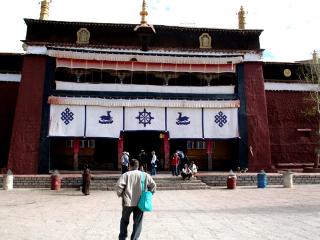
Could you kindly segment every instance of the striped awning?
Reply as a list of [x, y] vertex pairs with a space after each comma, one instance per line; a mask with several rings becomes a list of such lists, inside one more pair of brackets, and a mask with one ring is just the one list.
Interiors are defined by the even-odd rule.
[[240, 100], [200, 100], [199, 101], [193, 100], [170, 100], [148, 99], [109, 99], [99, 98], [77, 97], [69, 97], [49, 96], [48, 101], [49, 104], [60, 105], [77, 105], [96, 106], [119, 107], [155, 107], [188, 108], [240, 108]]

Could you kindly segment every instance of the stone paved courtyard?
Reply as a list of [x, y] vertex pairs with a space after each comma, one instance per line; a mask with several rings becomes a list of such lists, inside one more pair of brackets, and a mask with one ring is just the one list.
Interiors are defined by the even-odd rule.
[[[279, 186], [273, 186], [266, 189], [258, 189], [254, 187], [240, 187], [235, 190], [228, 190], [224, 188], [214, 188], [209, 190], [179, 191], [165, 191], [157, 192], [154, 196], [154, 212], [145, 214], [143, 229], [141, 237], [142, 240], [197, 239], [224, 239], [228, 240], [237, 239], [320, 239], [320, 185], [300, 185], [288, 190]], [[117, 239], [121, 210], [120, 200], [113, 191], [92, 191], [90, 196], [83, 196], [79, 191], [72, 189], [65, 189], [58, 192], [45, 189], [16, 189], [12, 191], [0, 190], [0, 239], [12, 240], [19, 239], [33, 240], [44, 239], [48, 240], [55, 239], [67, 240], [90, 239], [94, 240], [111, 239]]]

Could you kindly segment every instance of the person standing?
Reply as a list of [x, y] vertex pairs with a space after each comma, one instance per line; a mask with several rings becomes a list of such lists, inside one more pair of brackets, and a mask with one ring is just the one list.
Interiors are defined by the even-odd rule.
[[121, 157], [122, 173], [123, 174], [128, 171], [129, 163], [129, 153], [127, 152], [123, 152]]
[[82, 176], [82, 193], [85, 195], [89, 195], [90, 193], [91, 176], [91, 173], [89, 168], [87, 164], [84, 166], [84, 170]]
[[171, 160], [171, 166], [172, 176], [178, 176], [178, 165], [180, 160], [178, 154], [179, 153], [175, 153], [172, 159]]
[[156, 175], [157, 162], [158, 160], [157, 161], [157, 156], [155, 155], [155, 151], [152, 151], [151, 153], [152, 157], [151, 162], [151, 174], [152, 176]]
[[140, 165], [141, 165], [140, 168], [141, 170], [147, 172], [147, 155], [145, 151], [143, 150], [141, 150], [139, 155]]
[[[138, 240], [141, 233], [142, 227], [143, 212], [138, 208], [138, 204], [142, 191], [141, 180], [141, 176], [142, 172], [138, 170], [139, 168], [139, 160], [133, 159], [130, 163], [131, 170], [121, 175], [116, 185], [116, 189], [118, 197], [122, 197], [122, 216], [120, 222], [120, 227], [119, 240], [125, 240], [127, 236], [127, 229], [131, 213], [133, 213], [133, 228], [131, 236], [131, 240]], [[144, 172], [145, 176], [145, 185], [147, 189], [153, 193], [155, 193], [156, 189], [156, 184], [150, 175]]]

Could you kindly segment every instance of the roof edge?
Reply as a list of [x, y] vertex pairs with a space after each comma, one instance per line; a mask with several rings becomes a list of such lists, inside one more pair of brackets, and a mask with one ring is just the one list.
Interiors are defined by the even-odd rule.
[[[51, 20], [42, 20], [36, 19], [24, 18], [24, 20], [27, 25], [28, 26], [32, 24], [52, 24], [69, 25], [90, 26], [108, 26], [113, 27], [134, 28], [140, 24], [120, 23], [106, 23], [84, 22], [65, 21]], [[251, 33], [255, 33], [260, 35], [263, 31], [262, 29], [246, 29], [242, 30], [236, 29], [212, 28], [202, 27], [191, 27], [179, 26], [159, 25], [151, 25], [155, 28], [162, 29], [178, 29], [188, 31], [197, 31], [201, 32], [206, 31], [217, 31], [234, 32]]]

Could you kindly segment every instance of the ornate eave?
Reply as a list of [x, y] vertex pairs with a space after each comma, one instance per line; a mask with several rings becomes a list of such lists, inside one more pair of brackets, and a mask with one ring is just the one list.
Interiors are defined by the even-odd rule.
[[169, 107], [178, 108], [182, 107], [187, 108], [240, 108], [240, 100], [233, 100], [225, 101], [221, 100], [213, 101], [212, 100], [208, 101], [203, 101], [181, 100], [170, 100], [148, 99], [114, 99], [92, 98], [65, 97], [50, 96], [48, 99], [48, 104], [63, 105], [75, 105], [98, 106], [121, 107]]

